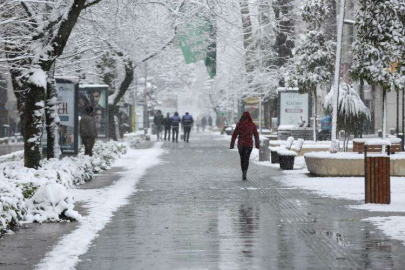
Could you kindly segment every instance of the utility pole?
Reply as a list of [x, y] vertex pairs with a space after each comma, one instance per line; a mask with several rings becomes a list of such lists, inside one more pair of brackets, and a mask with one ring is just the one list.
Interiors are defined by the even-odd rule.
[[345, 8], [346, 0], [340, 0], [340, 9], [338, 29], [337, 46], [336, 58], [335, 67], [334, 90], [333, 95], [333, 103], [332, 126], [332, 131], [331, 138], [333, 143], [337, 138], [337, 126], [338, 104], [338, 96], [340, 80], [340, 70], [341, 58], [342, 46], [343, 32], [345, 12]]
[[144, 127], [145, 135], [147, 134], [149, 127], [149, 123], [148, 106], [147, 89], [147, 62], [145, 62], [145, 76], [144, 93]]

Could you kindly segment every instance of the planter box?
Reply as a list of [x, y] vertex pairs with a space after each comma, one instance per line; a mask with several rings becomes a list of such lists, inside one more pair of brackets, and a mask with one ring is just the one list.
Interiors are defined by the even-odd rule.
[[271, 151], [271, 163], [274, 164], [278, 164], [279, 162], [279, 157], [277, 151]]
[[296, 152], [287, 150], [279, 150], [277, 153], [279, 158], [280, 168], [280, 169], [285, 170], [293, 170], [294, 168], [294, 163], [296, 154], [297, 156]]
[[279, 155], [279, 157], [280, 169], [285, 170], [293, 170], [294, 168], [294, 166], [295, 156], [287, 156]]

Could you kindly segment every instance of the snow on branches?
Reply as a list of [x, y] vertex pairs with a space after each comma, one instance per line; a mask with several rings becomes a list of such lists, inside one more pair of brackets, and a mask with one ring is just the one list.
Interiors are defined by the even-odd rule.
[[405, 54], [405, 20], [403, 19], [405, 15], [405, 2], [401, 0], [373, 1], [372, 0], [360, 0], [360, 10], [356, 15], [356, 20], [355, 24], [358, 30], [357, 38], [353, 45], [354, 64], [351, 75], [354, 80], [358, 80], [362, 79], [366, 81], [371, 85], [382, 85], [383, 89], [387, 91], [400, 89], [405, 87], [405, 65], [403, 61]]
[[296, 70], [295, 79], [299, 87], [302, 92], [314, 92], [318, 85], [325, 85], [329, 84], [333, 76], [334, 60], [334, 43], [331, 41], [326, 41], [323, 29], [322, 28], [322, 24], [327, 18], [329, 10], [323, 0], [307, 0], [302, 12], [302, 18], [307, 23], [308, 29], [304, 37], [302, 42], [298, 48], [296, 54]]
[[[339, 117], [343, 117], [344, 121], [348, 121], [352, 118], [357, 118], [364, 115], [367, 119], [371, 118], [369, 110], [363, 102], [357, 92], [353, 87], [353, 86], [342, 81], [340, 84], [339, 90], [338, 113]], [[333, 95], [333, 91], [330, 91], [323, 101], [324, 109], [328, 112], [332, 112]]]

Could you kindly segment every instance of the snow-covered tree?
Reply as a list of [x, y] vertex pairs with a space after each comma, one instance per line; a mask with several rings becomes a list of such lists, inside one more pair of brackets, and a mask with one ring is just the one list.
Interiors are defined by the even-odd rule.
[[[344, 148], [347, 152], [348, 141], [350, 137], [350, 134], [353, 134], [359, 131], [364, 121], [370, 120], [371, 116], [370, 112], [366, 105], [363, 102], [357, 92], [353, 87], [354, 86], [341, 81], [339, 89], [338, 112], [338, 117], [337, 121], [338, 129], [345, 130], [345, 143]], [[330, 91], [326, 97], [323, 104], [325, 112], [328, 114], [331, 114], [333, 109], [333, 91]]]
[[100, 2], [102, 0], [73, 0], [61, 1], [57, 0], [41, 1], [32, 1], [28, 0], [12, 1], [7, 0], [4, 7], [7, 12], [6, 18], [16, 18], [13, 22], [7, 25], [3, 33], [0, 46], [4, 51], [6, 58], [7, 67], [10, 71], [14, 90], [16, 95], [20, 114], [25, 145], [24, 150], [25, 167], [36, 168], [40, 166], [41, 154], [40, 143], [44, 110], [46, 110], [46, 119], [48, 134], [48, 158], [55, 156], [54, 145], [58, 141], [54, 138], [56, 123], [56, 99], [54, 85], [52, 78], [52, 70], [55, 60], [62, 54], [74, 27], [82, 11]]
[[299, 91], [303, 93], [311, 93], [313, 98], [313, 103], [314, 107], [313, 111], [314, 119], [314, 139], [316, 142], [317, 130], [316, 120], [317, 112], [317, 96], [316, 92], [319, 87], [324, 87], [329, 86], [333, 77], [334, 61], [334, 43], [326, 40], [323, 25], [328, 17], [329, 9], [325, 0], [307, 0], [302, 11], [302, 19], [306, 22], [308, 30], [305, 35], [302, 42], [299, 46], [296, 53], [296, 63], [295, 80], [299, 88]]
[[405, 2], [401, 0], [388, 0], [384, 1], [360, 0], [360, 9], [356, 16], [356, 20], [355, 24], [358, 30], [357, 37], [353, 45], [354, 65], [351, 74], [352, 78], [357, 81], [363, 80], [372, 85], [380, 85], [383, 89], [384, 110], [383, 131], [385, 138], [386, 130], [386, 91], [404, 89], [405, 85], [405, 24], [404, 20], [405, 14]]

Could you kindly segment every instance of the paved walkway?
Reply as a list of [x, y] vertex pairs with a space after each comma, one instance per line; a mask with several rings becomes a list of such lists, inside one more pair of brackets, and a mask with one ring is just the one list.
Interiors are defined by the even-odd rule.
[[[384, 214], [349, 210], [345, 206], [354, 202], [320, 197], [304, 191], [283, 187], [279, 180], [281, 173], [277, 170], [252, 164], [247, 181], [242, 181], [239, 166], [239, 158], [236, 151], [229, 151], [227, 142], [207, 133], [198, 135], [194, 133], [189, 144], [181, 142], [175, 144], [166, 142], [162, 145], [168, 151], [162, 158], [164, 162], [148, 171], [138, 184], [138, 191], [129, 200], [129, 204], [119, 209], [112, 220], [100, 233], [86, 254], [82, 256], [77, 269], [271, 269], [403, 269], [405, 249], [403, 245], [384, 236], [370, 224], [360, 220], [370, 216], [380, 216]], [[56, 223], [39, 225], [31, 224], [12, 235], [0, 240], [0, 269], [32, 269], [61, 236], [72, 231], [78, 223]], [[83, 188], [100, 188], [113, 182], [122, 168], [116, 168], [106, 172], [87, 184]], [[154, 143], [146, 143], [145, 148]]]
[[353, 269], [401, 269], [405, 262], [403, 256], [405, 249], [400, 243], [388, 239], [375, 230], [372, 225], [359, 221], [369, 213], [349, 211], [344, 206], [345, 202], [318, 197], [292, 189], [285, 189], [276, 181], [280, 174], [277, 170], [252, 165], [247, 181], [242, 181], [239, 169], [239, 158], [236, 152], [229, 151], [227, 141], [215, 140], [215, 136], [194, 134], [190, 144], [180, 144], [165, 143], [164, 148], [168, 149], [163, 164], [152, 169], [138, 184], [139, 191], [130, 199], [130, 203], [119, 211], [95, 241], [89, 252], [82, 257], [77, 269], [315, 269], [336, 268]]

